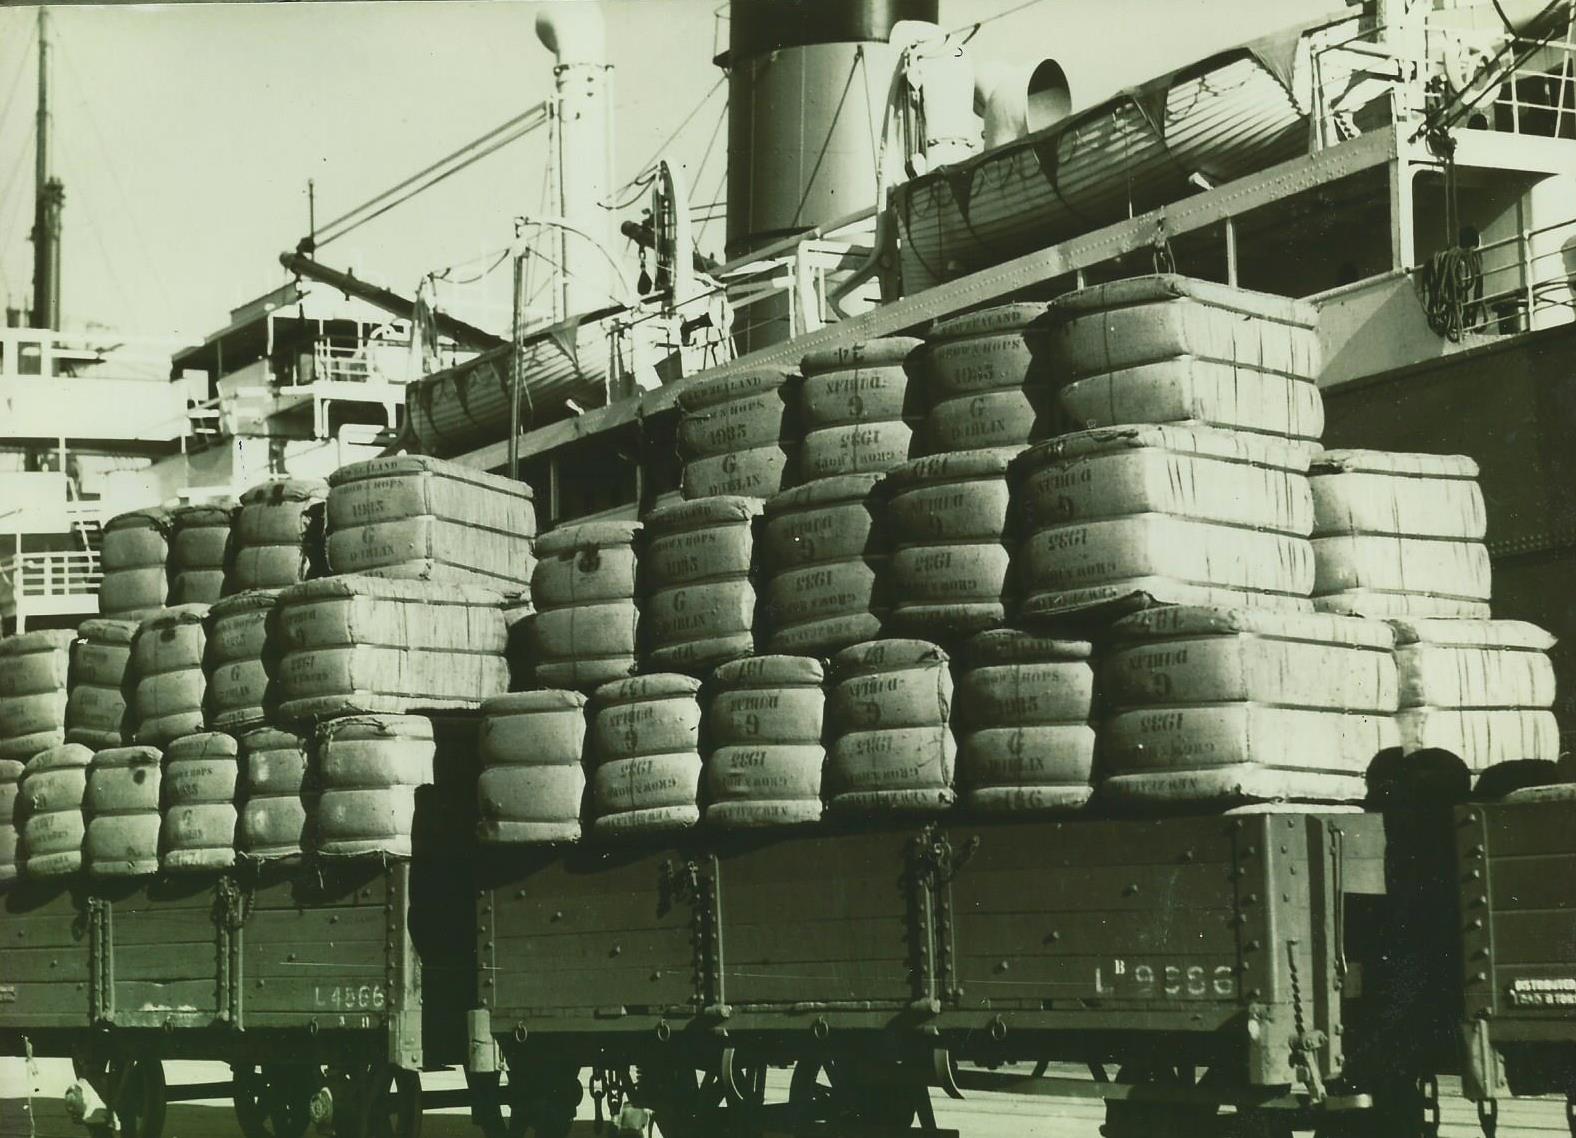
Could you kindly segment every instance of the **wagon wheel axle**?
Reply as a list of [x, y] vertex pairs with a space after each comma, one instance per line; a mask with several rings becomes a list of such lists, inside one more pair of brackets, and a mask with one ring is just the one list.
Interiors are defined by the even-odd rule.
[[238, 1123], [245, 1138], [302, 1138], [312, 1121], [311, 1102], [325, 1082], [321, 1067], [313, 1064], [270, 1064], [265, 1066], [241, 1065], [232, 1068], [233, 1100]]
[[165, 1081], [162, 1065], [158, 1060], [133, 1058], [93, 1061], [73, 1060], [76, 1077], [90, 1084], [112, 1113], [121, 1138], [160, 1138], [164, 1126], [167, 1102]]

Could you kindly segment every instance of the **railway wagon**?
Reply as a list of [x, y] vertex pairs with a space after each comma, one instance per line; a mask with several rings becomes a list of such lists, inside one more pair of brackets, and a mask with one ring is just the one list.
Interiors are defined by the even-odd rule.
[[[564, 1132], [580, 1099], [579, 1068], [591, 1068], [593, 1092], [652, 1106], [665, 1134], [736, 1132], [830, 1120], [894, 1127], [929, 1118], [928, 1085], [957, 1096], [976, 1088], [1105, 1098], [1112, 1136], [1175, 1132], [1184, 1121], [1209, 1134], [1219, 1105], [1235, 1105], [1237, 1132], [1288, 1133], [1292, 1125], [1374, 1106], [1368, 1094], [1343, 1090], [1349, 1006], [1365, 994], [1364, 961], [1349, 954], [1383, 907], [1387, 869], [1382, 815], [1271, 811], [1158, 820], [948, 821], [920, 829], [715, 837], [643, 846], [524, 851], [488, 859], [477, 878], [479, 1033], [495, 1042], [473, 1056], [487, 1073], [508, 1070], [500, 1098], [516, 1122], [544, 1135]], [[765, 1067], [794, 1066], [787, 1103], [765, 1103]], [[1048, 1061], [1087, 1065], [1090, 1079], [1046, 1078]], [[1031, 1075], [1007, 1067], [1024, 1061], [1043, 1065]]]
[[1493, 1138], [1499, 1099], [1505, 1095], [1560, 1094], [1566, 1096], [1568, 1121], [1576, 1132], [1576, 918], [1576, 805], [1569, 797], [1540, 800], [1535, 791], [1530, 799], [1466, 805], [1456, 810], [1454, 840], [1459, 898], [1462, 1071], [1464, 1093], [1478, 1104], [1485, 1132]]
[[[452, 717], [435, 721], [440, 757], [436, 784], [418, 791], [413, 859], [315, 858], [128, 880], [20, 880], [0, 895], [5, 950], [0, 952], [0, 1045], [6, 1054], [69, 1057], [130, 1138], [158, 1138], [168, 1101], [233, 1096], [240, 1128], [250, 1138], [287, 1138], [317, 1121], [339, 1134], [411, 1133], [421, 1109], [419, 1072], [424, 1065], [460, 1065], [465, 1059], [465, 1010], [474, 1004], [474, 937], [467, 934], [475, 776], [474, 721]], [[233, 1068], [229, 1082], [166, 1086], [162, 1064], [165, 1059], [216, 1060]]]

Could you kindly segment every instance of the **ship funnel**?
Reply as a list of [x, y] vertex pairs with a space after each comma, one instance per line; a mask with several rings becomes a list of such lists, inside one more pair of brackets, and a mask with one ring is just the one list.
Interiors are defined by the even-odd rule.
[[1055, 60], [1047, 59], [1027, 66], [980, 60], [975, 63], [975, 111], [984, 117], [984, 147], [990, 149], [1050, 126], [1065, 117], [1071, 109], [1071, 91], [1065, 72]]
[[[889, 82], [900, 50], [889, 42], [893, 26], [904, 20], [937, 21], [939, 0], [730, 0], [729, 47], [724, 60], [728, 73], [727, 257], [738, 258], [870, 205], [876, 199], [881, 131]], [[734, 342], [741, 353], [786, 339], [795, 331], [785, 295], [751, 304]]]
[[562, 314], [567, 316], [607, 307], [625, 292], [613, 279], [611, 263], [612, 213], [604, 207], [610, 193], [611, 167], [610, 65], [606, 62], [605, 29], [600, 6], [592, 3], [547, 4], [534, 21], [538, 39], [555, 57], [558, 194], [563, 225], [558, 227], [559, 259], [562, 275]]

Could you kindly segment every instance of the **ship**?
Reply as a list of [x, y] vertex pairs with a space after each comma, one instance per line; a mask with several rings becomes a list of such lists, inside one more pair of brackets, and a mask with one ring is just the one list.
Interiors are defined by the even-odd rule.
[[[424, 1105], [468, 1103], [483, 1134], [569, 1134], [584, 1092], [625, 1131], [680, 1135], [940, 1131], [929, 1088], [1101, 1100], [1110, 1138], [1155, 1134], [1426, 1133], [1440, 1121], [1439, 1072], [1457, 1072], [1489, 1138], [1517, 1094], [1576, 1097], [1572, 1020], [1570, 796], [1527, 800], [1385, 798], [1380, 784], [1362, 808], [1302, 802], [1152, 816], [984, 817], [963, 812], [765, 834], [696, 829], [629, 843], [483, 850], [452, 832], [475, 808], [476, 744], [447, 748], [430, 788], [427, 856], [265, 867], [178, 886], [157, 878], [86, 891], [24, 880], [4, 900], [30, 970], [0, 992], [0, 1046], [77, 1057], [87, 1114], [151, 1136], [163, 1125], [164, 1057], [228, 1060], [234, 1080], [180, 1093], [231, 1093], [248, 1135], [301, 1134], [308, 1124], [415, 1138]], [[529, 483], [544, 532], [576, 521], [639, 521], [682, 496], [676, 450], [684, 394], [710, 382], [782, 371], [1014, 301], [1042, 302], [1137, 276], [1243, 291], [1307, 317], [1319, 343], [1326, 446], [1471, 455], [1482, 473], [1496, 614], [1552, 631], [1562, 739], [1576, 731], [1576, 610], [1565, 593], [1576, 551], [1571, 446], [1576, 396], [1576, 32], [1565, 0], [1364, 0], [1313, 23], [1220, 51], [1082, 109], [1055, 59], [1006, 69], [970, 50], [971, 28], [943, 28], [936, 0], [732, 0], [724, 67], [729, 91], [727, 245], [721, 264], [696, 255], [682, 170], [660, 157], [648, 172], [649, 204], [619, 225], [653, 268], [631, 283], [610, 254], [609, 64], [596, 8], [549, 7], [537, 30], [554, 63], [554, 163], [561, 214], [517, 235], [517, 266], [547, 242], [566, 274], [548, 312], [516, 291], [512, 328], [494, 337], [321, 261], [312, 234], [279, 259], [300, 280], [233, 313], [230, 325], [176, 356], [171, 411], [212, 410], [206, 447], [158, 437], [145, 499], [213, 493], [366, 453], [439, 460]], [[420, 337], [438, 331], [437, 365], [399, 376], [372, 363], [377, 346]], [[464, 1065], [467, 1085], [423, 1096], [423, 1069]], [[375, 308], [314, 315], [311, 284]], [[770, 1069], [790, 1066], [787, 1104], [766, 1103]], [[177, 927], [198, 952], [149, 953]], [[32, 331], [20, 354], [46, 358], [58, 341]], [[166, 1009], [166, 986], [201, 1006]], [[254, 464], [248, 431], [268, 438]]]

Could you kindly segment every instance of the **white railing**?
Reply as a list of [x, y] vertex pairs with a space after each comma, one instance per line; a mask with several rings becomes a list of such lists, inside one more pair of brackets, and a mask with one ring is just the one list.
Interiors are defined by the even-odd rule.
[[1483, 244], [1478, 251], [1484, 262], [1480, 289], [1474, 289], [1462, 322], [1466, 331], [1509, 334], [1570, 321], [1576, 313], [1576, 217], [1535, 229], [1525, 229], [1504, 238]]
[[0, 571], [10, 579], [15, 592], [22, 597], [51, 597], [96, 594], [102, 577], [99, 554], [92, 550], [25, 552], [14, 556], [0, 567]]
[[0, 561], [0, 615], [14, 616], [17, 632], [24, 631], [29, 617], [35, 613], [59, 614], [68, 611], [92, 611], [102, 578], [99, 554], [92, 550], [72, 551], [24, 552]]
[[1344, 140], [1357, 131], [1356, 118], [1375, 99], [1387, 97], [1388, 121], [1415, 121], [1426, 112], [1446, 111], [1454, 127], [1570, 139], [1576, 136], [1576, 23], [1543, 44], [1517, 37], [1424, 24], [1421, 28], [1404, 23], [1348, 35], [1326, 35], [1311, 51], [1311, 107], [1314, 151]]

